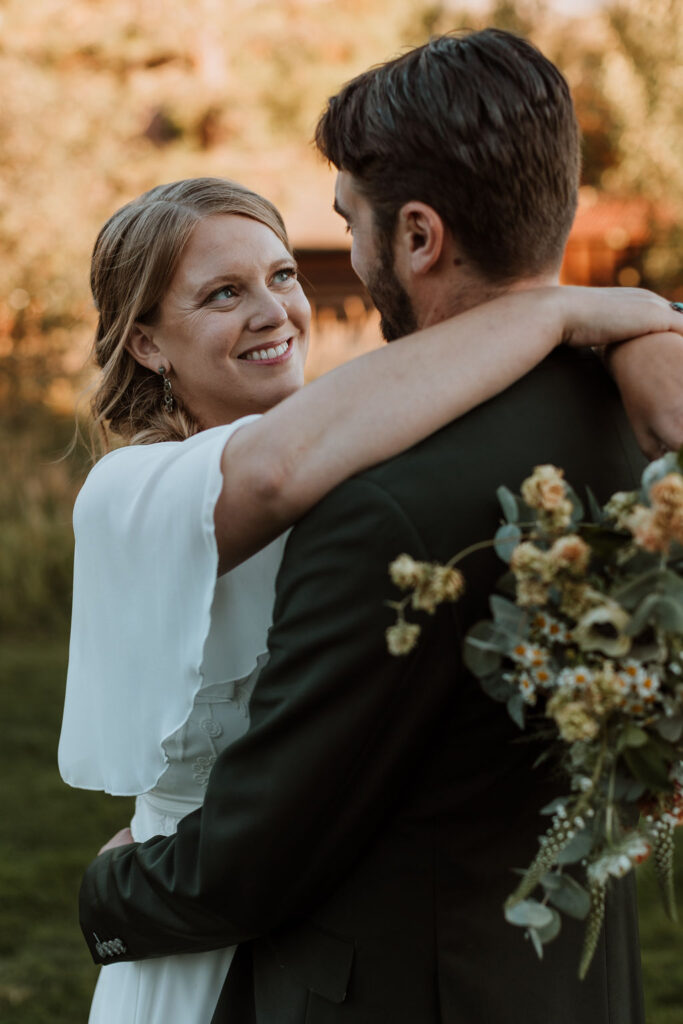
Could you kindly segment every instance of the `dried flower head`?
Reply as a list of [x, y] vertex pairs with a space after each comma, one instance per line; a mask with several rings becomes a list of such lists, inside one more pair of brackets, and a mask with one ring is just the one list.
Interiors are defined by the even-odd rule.
[[637, 502], [637, 492], [615, 492], [605, 506], [604, 511], [608, 517], [615, 520], [618, 528], [626, 529], [625, 522], [626, 518], [632, 511]]
[[668, 552], [670, 541], [661, 519], [654, 508], [650, 508], [640, 505], [635, 505], [629, 515], [624, 518], [624, 525], [632, 534], [637, 545], [652, 553], [664, 553]]
[[604, 602], [605, 596], [585, 582], [563, 581], [561, 589], [560, 611], [569, 618], [577, 621], [592, 608]]
[[541, 581], [531, 578], [518, 579], [516, 593], [516, 602], [520, 607], [527, 608], [527, 607], [536, 608], [543, 607], [548, 601], [550, 593], [550, 585]]
[[403, 553], [396, 558], [389, 566], [389, 572], [392, 582], [401, 589], [409, 589], [418, 586], [425, 578], [429, 573], [430, 568], [428, 564], [414, 560], [410, 555]]
[[446, 602], [455, 602], [461, 597], [465, 589], [465, 579], [460, 571], [450, 566], [436, 565], [425, 565], [426, 571], [421, 581], [414, 591], [411, 602], [414, 609], [433, 614], [439, 604]]
[[586, 572], [590, 558], [590, 548], [579, 535], [572, 534], [555, 540], [548, 554], [550, 564], [558, 570], [565, 570], [576, 576], [581, 576]]
[[558, 510], [566, 500], [566, 485], [563, 478], [564, 472], [551, 464], [536, 466], [532, 475], [523, 482], [521, 489], [522, 498], [531, 508], [547, 511]]
[[669, 541], [675, 540], [683, 544], [683, 477], [676, 473], [670, 473], [655, 483], [650, 490], [650, 498], [653, 507], [655, 524]]
[[523, 541], [516, 546], [512, 554], [510, 565], [511, 570], [518, 578], [533, 577], [545, 582], [551, 582], [554, 574], [548, 557], [548, 553], [529, 541]]
[[415, 647], [421, 631], [421, 626], [401, 620], [394, 625], [388, 628], [385, 633], [387, 645], [389, 653], [395, 656], [400, 656], [408, 654]]
[[587, 712], [584, 702], [567, 700], [565, 695], [557, 692], [548, 702], [546, 714], [554, 718], [561, 736], [566, 742], [589, 741], [597, 736], [599, 729], [598, 723], [594, 717]]

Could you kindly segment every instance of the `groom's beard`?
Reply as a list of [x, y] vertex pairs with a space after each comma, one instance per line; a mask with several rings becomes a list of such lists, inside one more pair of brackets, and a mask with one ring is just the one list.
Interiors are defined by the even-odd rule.
[[392, 255], [385, 245], [380, 244], [379, 261], [369, 274], [366, 284], [369, 293], [380, 314], [380, 326], [383, 337], [389, 342], [418, 330], [418, 324], [410, 298], [394, 271]]

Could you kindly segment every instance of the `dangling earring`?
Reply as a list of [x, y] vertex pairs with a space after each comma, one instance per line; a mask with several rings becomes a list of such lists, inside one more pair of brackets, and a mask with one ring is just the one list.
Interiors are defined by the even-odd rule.
[[171, 381], [166, 375], [166, 369], [163, 365], [158, 368], [158, 372], [163, 381], [163, 398], [165, 410], [168, 413], [172, 413], [174, 406], [174, 402]]

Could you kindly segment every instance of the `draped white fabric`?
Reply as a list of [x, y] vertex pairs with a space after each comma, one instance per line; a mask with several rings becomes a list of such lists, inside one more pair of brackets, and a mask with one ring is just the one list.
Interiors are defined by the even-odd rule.
[[66, 700], [59, 749], [59, 767], [65, 781], [80, 788], [101, 789], [115, 795], [138, 795], [155, 787], [168, 762], [162, 744], [186, 722], [201, 685], [245, 678], [264, 652], [271, 619], [275, 580], [286, 538], [282, 537], [234, 570], [217, 579], [218, 556], [212, 515], [222, 482], [220, 462], [223, 449], [232, 432], [258, 417], [252, 416], [202, 432], [185, 441], [125, 447], [107, 455], [91, 470], [74, 509], [75, 550], [73, 610]]

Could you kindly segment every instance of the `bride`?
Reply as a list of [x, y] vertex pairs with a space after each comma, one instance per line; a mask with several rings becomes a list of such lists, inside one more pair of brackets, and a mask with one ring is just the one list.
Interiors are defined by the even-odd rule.
[[[419, 342], [404, 339], [355, 360], [302, 389], [310, 315], [283, 222], [270, 202], [232, 181], [202, 178], [157, 187], [120, 209], [104, 226], [93, 249], [91, 285], [99, 316], [94, 352], [102, 373], [92, 409], [107, 446], [110, 433], [125, 443], [97, 462], [77, 499], [74, 515], [76, 541], [70, 661], [59, 760], [62, 775], [70, 785], [136, 797], [134, 820], [113, 843], [173, 834], [180, 818], [200, 805], [209, 773], [218, 753], [247, 730], [249, 698], [264, 660], [276, 576], [290, 526], [342, 480], [413, 445], [524, 376], [560, 342], [601, 346], [640, 334], [683, 329], [683, 320], [665, 301], [640, 290], [547, 288], [511, 293], [421, 332]], [[170, 1019], [209, 1024], [234, 949], [111, 965], [99, 974], [89, 1024], [165, 1024]], [[643, 437], [649, 428], [646, 412], [636, 425]], [[658, 382], [652, 386], [652, 411], [660, 397]]]

